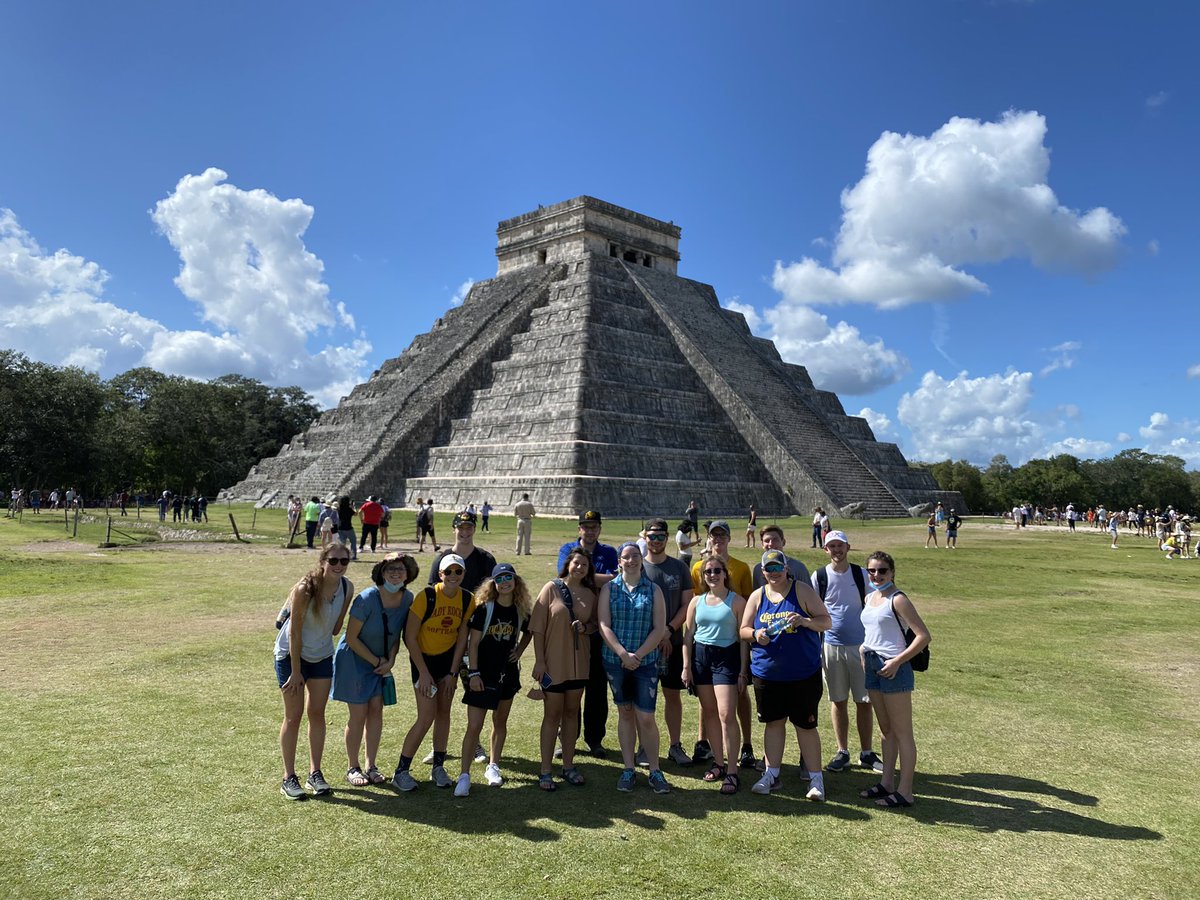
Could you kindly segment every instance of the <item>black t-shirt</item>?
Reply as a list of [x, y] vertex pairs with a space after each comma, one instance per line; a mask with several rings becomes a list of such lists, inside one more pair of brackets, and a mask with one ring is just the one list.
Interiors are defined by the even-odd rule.
[[[481, 641], [476, 659], [477, 666], [485, 683], [495, 685], [501, 672], [513, 665], [508, 661], [512, 651], [521, 639], [518, 630], [518, 615], [515, 605], [505, 606], [493, 602], [493, 613], [488, 628]], [[482, 604], [473, 613], [468, 626], [471, 631], [482, 631], [487, 614], [487, 604]], [[528, 629], [528, 621], [521, 623], [520, 630], [525, 633]]]
[[[486, 550], [476, 547], [465, 559], [465, 569], [464, 578], [461, 586], [465, 589], [474, 593], [483, 582], [490, 577], [496, 563], [495, 557]], [[439, 580], [439, 566], [443, 557], [453, 553], [453, 549], [445, 549], [435, 556], [431, 569], [428, 584], [436, 584]]]

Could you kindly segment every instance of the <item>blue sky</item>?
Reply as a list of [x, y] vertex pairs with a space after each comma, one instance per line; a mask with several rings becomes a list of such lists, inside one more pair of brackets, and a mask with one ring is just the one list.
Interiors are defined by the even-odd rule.
[[1200, 312], [1195, 291], [1197, 103], [1193, 47], [1200, 15], [1193, 3], [938, 2], [561, 4], [122, 3], [104, 7], [52, 2], [7, 5], [0, 51], [0, 343], [47, 362], [80, 364], [108, 376], [140, 364], [201, 378], [236, 370], [274, 384], [300, 384], [329, 404], [428, 329], [470, 282], [493, 277], [496, 221], [584, 193], [681, 225], [681, 275], [709, 283], [762, 334], [914, 459], [1110, 455], [1129, 446], [1177, 454], [1200, 467]]

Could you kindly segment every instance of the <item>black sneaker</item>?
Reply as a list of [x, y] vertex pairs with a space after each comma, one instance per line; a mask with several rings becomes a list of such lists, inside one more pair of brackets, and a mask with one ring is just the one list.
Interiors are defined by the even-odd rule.
[[870, 769], [877, 773], [883, 773], [883, 762], [873, 750], [871, 751], [862, 751], [859, 755], [859, 766]]
[[589, 745], [588, 750], [589, 755], [595, 758], [603, 760], [608, 758], [608, 750], [601, 744], [597, 744], [595, 745]]
[[826, 770], [832, 772], [840, 772], [850, 768], [850, 756], [848, 752], [839, 750], [826, 766]]
[[316, 770], [309, 775], [306, 781], [306, 785], [312, 790], [315, 796], [327, 796], [333, 793], [331, 788], [324, 778], [320, 770]]
[[752, 769], [756, 767], [757, 761], [753, 751], [752, 746], [747, 744], [742, 747], [738, 762], [738, 767]]
[[710, 761], [714, 759], [709, 743], [706, 741], [697, 741], [694, 746], [692, 758], [693, 763], [698, 764]]
[[283, 779], [280, 790], [281, 794], [290, 800], [298, 801], [306, 799], [307, 795], [295, 774]]

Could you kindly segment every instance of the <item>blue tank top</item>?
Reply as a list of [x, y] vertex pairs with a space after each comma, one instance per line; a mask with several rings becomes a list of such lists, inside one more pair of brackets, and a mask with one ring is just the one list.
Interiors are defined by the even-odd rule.
[[[821, 636], [818, 632], [803, 628], [797, 631], [785, 631], [772, 637], [766, 648], [753, 641], [751, 645], [751, 674], [769, 681], [798, 681], [808, 678], [821, 669]], [[810, 618], [801, 608], [796, 596], [796, 582], [792, 580], [787, 594], [777, 603], [772, 603], [767, 595], [767, 589], [763, 588], [754, 624], [755, 630], [768, 627], [777, 619], [796, 613], [805, 618]]]
[[711, 594], [703, 594], [698, 598], [695, 616], [695, 642], [709, 646], [728, 647], [734, 644], [738, 639], [738, 628], [734, 618], [732, 603], [734, 595], [731, 590], [722, 602], [714, 606], [708, 605], [707, 600]]

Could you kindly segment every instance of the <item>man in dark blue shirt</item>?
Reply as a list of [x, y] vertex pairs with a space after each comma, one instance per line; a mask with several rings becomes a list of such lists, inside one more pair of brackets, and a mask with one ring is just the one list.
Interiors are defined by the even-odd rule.
[[[591, 661], [588, 684], [585, 692], [582, 716], [582, 735], [591, 755], [605, 759], [608, 751], [602, 746], [607, 726], [609, 685], [601, 660], [602, 640], [598, 632], [591, 636]], [[590, 556], [597, 576], [597, 587], [609, 581], [619, 568], [616, 548], [599, 542], [602, 523], [601, 513], [593, 509], [579, 514], [579, 539], [562, 545], [559, 552], [558, 567], [559, 572], [572, 550], [579, 548]]]

